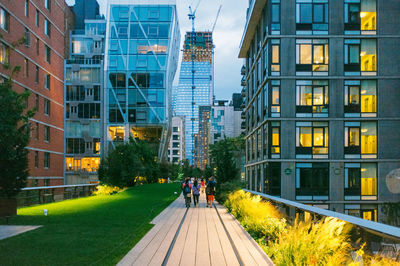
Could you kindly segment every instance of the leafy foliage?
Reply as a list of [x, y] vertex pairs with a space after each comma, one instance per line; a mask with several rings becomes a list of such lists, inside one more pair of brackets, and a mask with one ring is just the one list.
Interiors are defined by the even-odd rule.
[[[13, 85], [12, 76], [19, 71], [19, 67], [15, 67], [12, 72], [9, 78], [5, 78], [0, 85], [0, 151], [1, 149], [0, 158], [0, 188], [0, 197], [11, 198], [18, 194], [21, 188], [25, 187], [27, 178], [29, 174], [28, 167], [28, 150], [24, 147], [28, 146], [30, 139], [30, 128], [29, 119], [35, 114], [35, 109], [30, 110], [26, 110], [28, 99], [30, 95], [29, 91], [19, 93], [13, 90]], [[4, 67], [9, 70], [9, 65]]]

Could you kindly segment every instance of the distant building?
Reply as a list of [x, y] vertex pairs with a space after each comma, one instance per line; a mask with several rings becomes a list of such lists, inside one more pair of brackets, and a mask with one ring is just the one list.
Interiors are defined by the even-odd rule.
[[205, 169], [206, 165], [210, 165], [209, 152], [209, 146], [211, 139], [211, 106], [199, 106], [199, 128], [198, 132], [196, 136], [196, 143], [195, 141], [196, 146], [195, 163], [196, 167], [201, 169]]
[[[193, 166], [196, 151], [195, 142], [195, 137], [198, 133], [199, 127], [199, 106], [212, 105], [213, 95], [214, 90], [213, 85], [214, 66], [212, 32], [196, 32], [194, 41], [191, 32], [187, 32], [185, 37], [183, 55], [180, 72], [178, 89], [174, 91], [175, 107], [174, 111], [175, 115], [181, 116], [185, 116], [185, 133], [186, 157]], [[192, 51], [194, 51], [194, 87], [192, 87]], [[192, 42], [195, 44], [192, 50]]]
[[97, 171], [99, 166], [102, 153], [101, 144], [103, 141], [102, 129], [103, 125], [102, 107], [103, 75], [104, 46], [105, 28], [106, 20], [85, 20], [85, 25], [83, 30], [80, 29], [72, 31], [69, 57], [65, 62], [65, 174], [66, 184], [83, 184], [98, 181]]
[[128, 1], [109, 0], [108, 7], [105, 47], [107, 51], [105, 55], [104, 95], [103, 107], [104, 123], [103, 132], [105, 140], [104, 149], [106, 153], [119, 143], [128, 141], [130, 136], [136, 139], [145, 141], [157, 148], [159, 160], [167, 159], [167, 155], [172, 113], [171, 95], [173, 82], [178, 64], [180, 33], [176, 8], [176, 1], [169, 0], [142, 1], [138, 0]]
[[168, 161], [175, 164], [179, 163], [185, 160], [185, 125], [185, 121], [184, 117], [180, 117], [174, 116], [176, 117], [172, 117], [172, 130], [171, 139], [169, 143], [168, 154]]
[[89, 19], [90, 20], [100, 19], [99, 16], [99, 5], [97, 1], [98, 0], [75, 0], [75, 4], [72, 8], [72, 10], [75, 16], [75, 23], [74, 28], [77, 29], [84, 29], [85, 27], [85, 20]]

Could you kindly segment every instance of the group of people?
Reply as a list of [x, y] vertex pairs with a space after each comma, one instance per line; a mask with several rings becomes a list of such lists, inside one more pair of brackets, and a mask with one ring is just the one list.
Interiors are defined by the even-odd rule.
[[212, 207], [216, 190], [216, 182], [213, 177], [210, 177], [206, 185], [204, 178], [200, 181], [196, 178], [192, 178], [187, 177], [182, 184], [182, 190], [185, 201], [186, 207], [189, 208], [191, 204], [191, 200], [193, 197], [194, 206], [198, 208], [200, 193], [205, 193], [207, 201], [207, 207]]

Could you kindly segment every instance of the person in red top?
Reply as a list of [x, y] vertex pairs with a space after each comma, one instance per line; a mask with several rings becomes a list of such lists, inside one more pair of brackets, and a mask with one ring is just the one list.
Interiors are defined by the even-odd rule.
[[190, 183], [190, 178], [186, 178], [185, 182], [182, 185], [182, 189], [185, 200], [186, 207], [189, 208], [191, 203], [191, 193], [192, 187]]
[[204, 179], [201, 179], [201, 193], [204, 193], [205, 191], [205, 183]]

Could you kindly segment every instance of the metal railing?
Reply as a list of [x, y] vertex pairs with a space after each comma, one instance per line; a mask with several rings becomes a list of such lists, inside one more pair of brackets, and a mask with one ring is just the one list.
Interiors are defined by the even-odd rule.
[[33, 187], [29, 187], [23, 188], [17, 197], [17, 206], [19, 207], [35, 205], [48, 203], [70, 199], [89, 196], [95, 191], [95, 187], [99, 184], [79, 184], [75, 185], [67, 185], [51, 186]]

